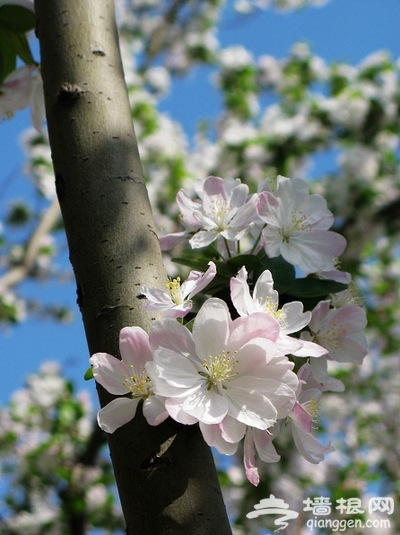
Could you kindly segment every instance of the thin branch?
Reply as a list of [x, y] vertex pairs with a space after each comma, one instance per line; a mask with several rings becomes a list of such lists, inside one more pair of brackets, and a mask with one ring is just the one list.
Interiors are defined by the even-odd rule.
[[55, 198], [52, 203], [45, 212], [39, 224], [29, 239], [25, 253], [21, 263], [18, 265], [13, 267], [0, 278], [0, 287], [8, 288], [16, 285], [29, 276], [35, 264], [42, 242], [42, 238], [48, 234], [54, 227], [60, 215], [60, 210], [57, 198]]

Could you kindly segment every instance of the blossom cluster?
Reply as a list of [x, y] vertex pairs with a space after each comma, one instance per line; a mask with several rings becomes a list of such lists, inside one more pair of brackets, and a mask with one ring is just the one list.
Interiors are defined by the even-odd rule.
[[[35, 535], [39, 533], [58, 535], [69, 533], [69, 524], [65, 512], [70, 506], [82, 512], [87, 533], [106, 524], [122, 530], [124, 526], [122, 515], [115, 502], [113, 487], [114, 480], [108, 461], [100, 453], [105, 441], [101, 436], [101, 430], [93, 426], [93, 410], [89, 393], [85, 391], [75, 391], [71, 381], [63, 377], [61, 368], [57, 362], [43, 362], [38, 371], [27, 376], [25, 387], [15, 391], [12, 396], [8, 407], [0, 407], [0, 468], [2, 476], [1, 503], [1, 533], [11, 533], [17, 535]], [[93, 449], [93, 437], [98, 437], [97, 446]]]
[[[265, 181], [257, 193], [251, 195], [247, 186], [238, 179], [211, 176], [197, 185], [198, 199], [193, 200], [182, 190], [176, 195], [184, 231], [160, 237], [162, 248], [170, 248], [182, 241], [188, 242], [193, 250], [202, 249], [212, 258], [202, 270], [192, 270], [186, 281], [180, 284], [180, 277], [167, 281], [164, 289], [142, 286], [140, 296], [146, 309], [157, 313], [162, 317], [153, 322], [149, 334], [139, 327], [124, 327], [120, 334], [120, 360], [106, 353], [96, 353], [90, 357], [94, 379], [116, 397], [98, 412], [98, 423], [105, 431], [112, 433], [133, 418], [140, 403], [149, 425], [158, 425], [169, 417], [184, 425], [198, 424], [206, 442], [222, 453], [231, 455], [236, 452], [240, 441], [244, 440], [244, 462], [247, 478], [256, 486], [259, 482], [256, 454], [264, 463], [280, 460], [273, 441], [283, 427], [290, 427], [297, 449], [310, 463], [318, 463], [333, 449], [330, 442], [323, 446], [314, 435], [313, 429], [318, 419], [320, 397], [325, 390], [342, 391], [343, 383], [328, 374], [328, 361], [361, 363], [367, 352], [365, 311], [358, 304], [350, 283], [350, 275], [337, 269], [335, 260], [344, 250], [346, 243], [343, 237], [331, 230], [333, 217], [321, 195], [310, 194], [306, 181], [278, 176], [275, 190]], [[193, 296], [204, 293], [206, 297], [196, 313]], [[204, 265], [204, 257], [186, 261], [188, 265]]]

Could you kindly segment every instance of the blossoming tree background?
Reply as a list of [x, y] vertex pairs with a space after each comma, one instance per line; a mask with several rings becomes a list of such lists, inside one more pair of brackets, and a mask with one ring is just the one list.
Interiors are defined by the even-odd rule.
[[[310, 11], [323, 2], [188, 2], [183, 0], [174, 2], [116, 2], [116, 12], [131, 112], [114, 107], [105, 124], [95, 122], [110, 107], [91, 97], [100, 62], [107, 58], [108, 75], [101, 79], [101, 92], [123, 98], [123, 89], [101, 33], [91, 37], [91, 55], [80, 71], [73, 80], [57, 79], [56, 48], [42, 43], [43, 78], [62, 106], [47, 109], [50, 134], [61, 143], [52, 147], [57, 190], [73, 257], [95, 247], [86, 218], [77, 219], [74, 210], [103, 196], [100, 218], [104, 229], [121, 216], [126, 234], [115, 243], [106, 232], [96, 251], [108, 257], [107, 266], [120, 276], [115, 282], [135, 300], [141, 294], [134, 319], [128, 306], [116, 320], [113, 307], [101, 302], [105, 295], [114, 295], [114, 287], [96, 288], [99, 300], [85, 321], [94, 376], [112, 395], [125, 392], [100, 377], [102, 364], [121, 348], [122, 366], [129, 361], [130, 348], [138, 348], [148, 375], [124, 386], [129, 393], [140, 386], [145, 418], [154, 425], [169, 415], [182, 424], [199, 422], [202, 435], [214, 448], [220, 482], [234, 533], [261, 533], [262, 521], [245, 518], [256, 502], [272, 493], [286, 500], [294, 510], [302, 511], [302, 500], [314, 495], [365, 499], [370, 495], [398, 497], [399, 464], [398, 367], [398, 170], [399, 98], [398, 62], [386, 52], [378, 52], [352, 65], [335, 56], [332, 63], [322, 60], [306, 43], [298, 43], [275, 58], [266, 44], [257, 54], [244, 47], [251, 22], [265, 20], [265, 34], [275, 33], [265, 13], [292, 10], [307, 4]], [[2, 471], [0, 522], [1, 533], [123, 533], [124, 528], [104, 434], [95, 421], [97, 409], [93, 382], [83, 384], [82, 377], [90, 362], [82, 334], [78, 335], [79, 364], [58, 366], [59, 356], [42, 351], [44, 362], [8, 400], [2, 398], [0, 440]], [[23, 133], [27, 177], [6, 175], [1, 184], [2, 205], [0, 299], [0, 320], [9, 341], [16, 342], [25, 322], [35, 326], [35, 337], [24, 341], [24, 351], [5, 350], [1, 357], [17, 368], [39, 342], [41, 328], [59, 329], [56, 323], [71, 319], [71, 300], [74, 290], [54, 184], [54, 173], [40, 95], [40, 79], [34, 62], [41, 59], [34, 37], [24, 38], [34, 25], [33, 4], [29, 2], [0, 2], [2, 77], [0, 108], [2, 117], [29, 106], [35, 128]], [[213, 476], [211, 461], [196, 426], [186, 425], [186, 438], [177, 446], [174, 422], [159, 443], [163, 449], [140, 457], [147, 424], [142, 417], [135, 435], [112, 433], [110, 443], [129, 533], [148, 533], [169, 526], [199, 524], [189, 503], [200, 499], [209, 514], [203, 533], [228, 533], [218, 499], [218, 482], [205, 486]], [[171, 280], [167, 283], [156, 251], [143, 279], [143, 257], [129, 261], [131, 223], [143, 217], [143, 235], [152, 224], [146, 202], [127, 192], [140, 173], [134, 149], [115, 134], [133, 119], [157, 232], [165, 250], [164, 263]], [[225, 280], [233, 307], [229, 311], [218, 296], [205, 303], [194, 320], [192, 334], [175, 319], [200, 309], [199, 296], [214, 284], [214, 295], [218, 289], [208, 247], [214, 243], [217, 268], [236, 254], [230, 243], [242, 239], [241, 252], [264, 250], [270, 258], [281, 258], [280, 263], [264, 265], [256, 284], [247, 277], [255, 265], [237, 265]], [[131, 503], [130, 484], [123, 479], [136, 461], [148, 483], [152, 474], [163, 474], [163, 454], [173, 446], [187, 480], [170, 489], [162, 478], [152, 484], [153, 504]], [[285, 404], [277, 395], [269, 420], [234, 411], [242, 384], [253, 387], [260, 376], [266, 383], [279, 368], [280, 391], [286, 390]], [[186, 128], [167, 113], [170, 96], [195, 75], [201, 81], [192, 89], [201, 101], [207, 83], [217, 96], [206, 102], [193, 136], [195, 117]], [[305, 275], [322, 271], [317, 279], [347, 284], [352, 277], [351, 293], [339, 293], [339, 285], [313, 295], [309, 288], [298, 295], [305, 306], [277, 301], [295, 275], [287, 269], [290, 263]], [[124, 189], [123, 207], [113, 187], [103, 191], [104, 183], [87, 181], [69, 207], [71, 184], [63, 171], [85, 178], [85, 165], [99, 175], [115, 158], [115, 176]], [[139, 405], [138, 398], [118, 398], [119, 413], [112, 413], [114, 401], [102, 409], [103, 428], [113, 432], [127, 422]], [[251, 358], [258, 363], [260, 348], [271, 357], [266, 367], [254, 366], [250, 373], [242, 363], [243, 347], [250, 344], [241, 329], [260, 339], [259, 318], [268, 310], [269, 335], [251, 348]], [[97, 267], [72, 257], [78, 284], [78, 303], [82, 311], [91, 298], [88, 289]], [[82, 99], [96, 106], [97, 115], [89, 111], [83, 126], [73, 130], [74, 146], [68, 146], [71, 110]], [[55, 14], [44, 1], [36, 4], [39, 37], [46, 43], [46, 26]], [[174, 377], [182, 368], [182, 340], [195, 358], [178, 393]], [[194, 388], [204, 388], [214, 412], [187, 402]], [[242, 25], [244, 42], [222, 43], [223, 30]], [[187, 498], [162, 516], [165, 495], [171, 492]], [[151, 331], [143, 311], [170, 316]], [[212, 332], [218, 319], [214, 338], [228, 341], [210, 349], [202, 332]], [[365, 325], [365, 309], [368, 317], [368, 356], [358, 335]], [[211, 203], [236, 189], [228, 200], [236, 213]], [[228, 380], [216, 405], [216, 377]], [[400, 521], [397, 509], [391, 517], [391, 533], [398, 532]], [[114, 133], [107, 149], [99, 144], [104, 131]], [[326, 358], [320, 346], [330, 351], [329, 380], [326, 375]], [[295, 354], [297, 378], [285, 356]], [[307, 533], [302, 517], [292, 533]], [[307, 217], [298, 220], [299, 207], [290, 199], [297, 199]], [[210, 177], [240, 177], [241, 184]], [[116, 331], [111, 345], [106, 339], [111, 324]], [[125, 174], [117, 167], [122, 158], [129, 165]], [[9, 4], [26, 8], [24, 12], [7, 11]], [[129, 525], [129, 518], [141, 518], [141, 527]], [[133, 248], [148, 261], [138, 240]], [[214, 353], [220, 357], [218, 362], [201, 360]], [[157, 396], [149, 396], [149, 376]], [[277, 419], [281, 428], [279, 435], [271, 424]], [[253, 464], [255, 451], [265, 462]], [[152, 274], [162, 279], [154, 289]], [[341, 266], [328, 262], [340, 255]], [[235, 347], [235, 360], [228, 355], [229, 347]], [[185, 266], [170, 257], [185, 257]], [[290, 337], [305, 327], [301, 338]], [[102, 404], [112, 399], [102, 392]], [[13, 49], [21, 59], [14, 65]], [[233, 448], [246, 432], [246, 441]], [[325, 293], [334, 294], [329, 305]], [[210, 110], [216, 97], [215, 116]]]

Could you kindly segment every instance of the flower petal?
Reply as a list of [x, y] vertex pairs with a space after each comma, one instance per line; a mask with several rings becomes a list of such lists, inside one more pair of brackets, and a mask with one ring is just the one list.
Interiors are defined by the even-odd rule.
[[144, 400], [143, 407], [143, 413], [149, 425], [156, 426], [163, 422], [168, 416], [168, 413], [165, 407], [164, 401], [161, 397], [155, 396], [150, 396]]
[[319, 463], [325, 459], [325, 454], [334, 451], [330, 441], [324, 447], [311, 433], [303, 432], [299, 427], [292, 426], [292, 430], [293, 436], [296, 446], [305, 459], [311, 463], [315, 464]]
[[[160, 348], [154, 352], [154, 364], [153, 369], [157, 375], [151, 378], [154, 384], [155, 392], [163, 396], [171, 397], [181, 394], [184, 389], [193, 388], [201, 379], [193, 365], [187, 358], [173, 351], [164, 348]], [[163, 384], [157, 382], [158, 377], [163, 379]]]
[[216, 356], [226, 349], [229, 332], [229, 327], [231, 320], [228, 308], [225, 302], [216, 298], [210, 298], [201, 307], [195, 319], [193, 327], [193, 337], [196, 348], [196, 352], [201, 362], [206, 358], [210, 356]]
[[208, 390], [205, 388], [199, 388], [196, 392], [186, 397], [182, 407], [185, 412], [196, 418], [200, 421], [206, 424], [216, 424], [221, 422], [228, 412], [228, 403], [226, 399], [218, 393], [213, 390]]
[[149, 341], [149, 336], [142, 328], [135, 326], [131, 327], [125, 327], [120, 331], [119, 342], [120, 353], [123, 361], [127, 366], [136, 365], [143, 367], [146, 362], [152, 360], [153, 356]]
[[92, 369], [95, 380], [105, 388], [109, 392], [116, 395], [126, 394], [128, 390], [124, 383], [126, 378], [131, 376], [130, 369], [126, 364], [115, 357], [106, 353], [96, 353], [90, 357], [89, 361], [93, 367]]
[[108, 433], [114, 433], [115, 430], [132, 420], [135, 416], [137, 407], [140, 400], [139, 398], [134, 399], [128, 398], [119, 398], [113, 400], [107, 405], [98, 411], [97, 419], [100, 427]]
[[255, 448], [253, 432], [253, 428], [249, 427], [245, 437], [244, 444], [244, 464], [247, 480], [248, 478], [249, 482], [255, 486], [258, 486], [260, 479], [258, 469], [255, 463]]
[[152, 348], [155, 349], [162, 347], [169, 349], [175, 352], [188, 357], [195, 355], [195, 346], [193, 340], [192, 335], [188, 329], [176, 321], [168, 318], [161, 320], [155, 321], [152, 325], [149, 336], [150, 343]]
[[227, 455], [233, 455], [237, 450], [238, 446], [238, 442], [229, 442], [225, 440], [222, 436], [221, 424], [208, 425], [201, 422], [200, 421], [199, 426], [205, 441], [210, 447], [214, 447], [221, 453]]
[[236, 277], [232, 277], [230, 281], [230, 293], [232, 302], [237, 311], [240, 316], [244, 316], [250, 314], [255, 311], [254, 306], [254, 302], [250, 294], [249, 287], [247, 282], [247, 278], [248, 274], [246, 268], [243, 266], [239, 271]]

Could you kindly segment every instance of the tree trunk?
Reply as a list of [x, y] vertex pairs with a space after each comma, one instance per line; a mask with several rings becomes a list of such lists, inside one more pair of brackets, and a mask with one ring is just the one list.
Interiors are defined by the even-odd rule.
[[[137, 295], [142, 284], [163, 286], [166, 280], [139, 158], [120, 57], [113, 2], [109, 0], [36, 0], [37, 30], [40, 43], [47, 118], [57, 189], [77, 286], [77, 301], [82, 314], [90, 354], [100, 351], [118, 355], [119, 330], [126, 325], [137, 325], [148, 330], [153, 318], [143, 309]], [[127, 534], [144, 535], [169, 534], [223, 535], [231, 533], [210, 449], [205, 444], [197, 426], [182, 426], [169, 419], [158, 427], [149, 427], [142, 415], [138, 414], [133, 421], [109, 436], [110, 452], [127, 527]], [[99, 388], [100, 404], [105, 405], [111, 397]]]

